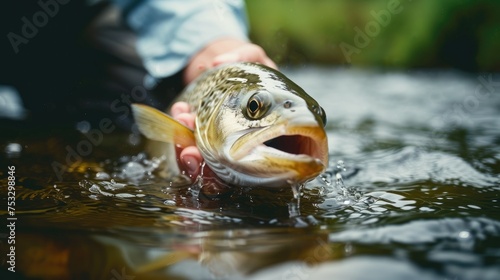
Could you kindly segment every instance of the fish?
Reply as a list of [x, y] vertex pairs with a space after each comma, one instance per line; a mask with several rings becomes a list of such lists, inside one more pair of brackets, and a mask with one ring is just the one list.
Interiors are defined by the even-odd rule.
[[178, 147], [197, 146], [205, 163], [216, 176], [227, 184], [246, 187], [282, 187], [304, 183], [316, 177], [324, 171], [328, 164], [328, 142], [325, 130], [326, 116], [324, 109], [300, 87], [279, 71], [260, 64], [247, 62], [226, 64], [207, 70], [185, 88], [176, 101], [188, 102], [191, 111], [196, 115], [194, 131], [160, 110], [141, 104], [135, 103], [131, 105], [137, 127], [144, 136], [152, 140], [173, 144]]

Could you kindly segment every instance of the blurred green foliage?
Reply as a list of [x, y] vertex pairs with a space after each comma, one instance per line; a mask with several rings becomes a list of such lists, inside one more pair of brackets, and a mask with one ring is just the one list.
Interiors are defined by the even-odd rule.
[[451, 67], [471, 71], [500, 71], [500, 0], [271, 0], [246, 0], [251, 29], [251, 39], [265, 49], [274, 60], [281, 64], [316, 63], [321, 64], [351, 64], [357, 66], [410, 68]]

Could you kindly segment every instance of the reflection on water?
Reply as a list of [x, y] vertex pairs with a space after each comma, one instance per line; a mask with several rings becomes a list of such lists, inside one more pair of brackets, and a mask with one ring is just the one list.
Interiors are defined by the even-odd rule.
[[43, 233], [39, 232], [35, 234], [21, 233], [18, 238], [27, 242], [18, 246], [18, 255], [27, 256], [18, 262], [18, 268], [30, 277], [82, 279], [99, 279], [119, 275], [132, 277], [154, 279], [183, 279], [188, 278], [201, 279], [227, 277], [233, 279], [282, 261], [305, 260], [311, 265], [323, 262], [333, 257], [334, 253], [328, 243], [328, 233], [290, 228], [258, 229], [244, 229], [200, 231], [191, 235], [170, 234], [160, 230], [156, 231], [138, 228], [132, 228], [106, 234], [81, 234], [74, 232]]
[[[17, 128], [5, 128], [0, 138], [3, 151], [0, 160], [1, 186], [7, 186], [7, 166], [16, 165], [16, 270], [19, 277], [43, 279], [366, 279], [368, 274], [383, 279], [498, 279], [500, 275], [500, 149], [500, 87], [485, 87], [478, 93], [477, 88], [484, 82], [500, 80], [496, 75], [469, 76], [451, 72], [413, 73], [376, 73], [348, 70], [305, 68], [285, 70], [289, 76], [315, 97], [325, 109], [329, 117], [327, 128], [330, 144], [331, 165], [324, 174], [302, 187], [295, 200], [292, 189], [257, 189], [239, 188], [225, 189], [216, 195], [207, 187], [215, 181], [207, 179], [191, 183], [191, 179], [181, 176], [165, 180], [158, 173], [164, 163], [164, 158], [149, 158], [138, 139], [121, 134], [109, 135], [80, 161], [70, 153], [84, 137], [76, 131], [61, 135], [56, 128], [36, 128], [22, 132]], [[7, 217], [7, 189], [1, 188], [0, 195], [5, 206], [0, 209], [1, 217]], [[6, 232], [2, 229], [1, 249], [7, 251]], [[2, 266], [7, 267], [5, 254], [1, 253]]]

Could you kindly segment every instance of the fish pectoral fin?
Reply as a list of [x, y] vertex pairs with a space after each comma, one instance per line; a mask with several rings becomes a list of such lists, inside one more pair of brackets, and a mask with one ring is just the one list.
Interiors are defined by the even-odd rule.
[[178, 145], [182, 147], [192, 146], [196, 145], [193, 131], [166, 114], [156, 109], [146, 105], [138, 104], [133, 104], [131, 105], [134, 118], [139, 130], [144, 136], [152, 140], [170, 143]]

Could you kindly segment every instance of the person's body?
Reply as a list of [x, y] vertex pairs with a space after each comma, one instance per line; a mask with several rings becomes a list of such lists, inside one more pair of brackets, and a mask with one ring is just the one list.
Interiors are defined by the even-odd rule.
[[[18, 91], [32, 121], [37, 122], [57, 122], [62, 120], [75, 122], [85, 120], [93, 124], [104, 117], [110, 117], [117, 126], [127, 129], [131, 128], [132, 120], [126, 108], [131, 102], [141, 102], [164, 110], [185, 85], [193, 80], [204, 70], [222, 63], [242, 61], [258, 62], [272, 67], [276, 66], [262, 49], [248, 40], [246, 20], [243, 1], [237, 0], [144, 0], [140, 1], [130, 0], [100, 1], [90, 6], [84, 1], [54, 0], [41, 0], [27, 4], [12, 0], [10, 7], [2, 12], [4, 33], [8, 37], [3, 41], [1, 52], [2, 59], [0, 85], [6, 85]], [[172, 113], [175, 118], [193, 129], [194, 117], [185, 103], [175, 103], [172, 108]], [[202, 159], [196, 147], [188, 147], [181, 152], [181, 160], [190, 167], [192, 172], [196, 173], [196, 167]]]

